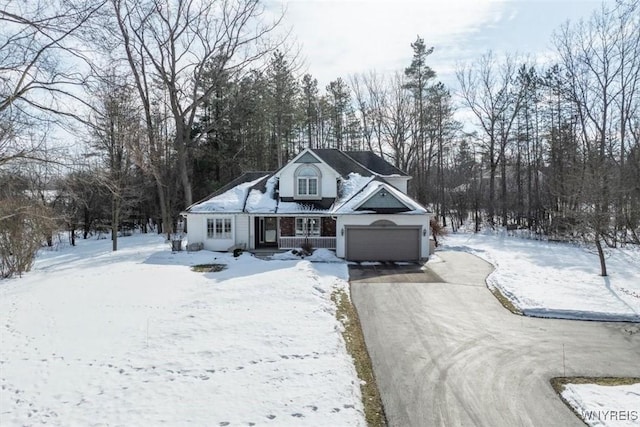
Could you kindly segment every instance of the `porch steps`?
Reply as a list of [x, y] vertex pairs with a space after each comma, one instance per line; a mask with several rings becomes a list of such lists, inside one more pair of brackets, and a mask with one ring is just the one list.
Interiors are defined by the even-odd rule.
[[268, 259], [273, 255], [281, 253], [287, 252], [287, 250], [274, 248], [263, 248], [259, 249], [252, 249], [247, 251], [251, 253], [256, 257], [262, 259]]

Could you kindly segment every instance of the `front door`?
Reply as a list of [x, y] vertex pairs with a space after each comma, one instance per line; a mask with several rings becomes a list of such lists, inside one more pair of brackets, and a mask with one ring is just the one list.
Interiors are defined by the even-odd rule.
[[257, 241], [257, 247], [266, 247], [277, 246], [277, 217], [256, 217], [256, 227], [257, 231], [256, 235]]

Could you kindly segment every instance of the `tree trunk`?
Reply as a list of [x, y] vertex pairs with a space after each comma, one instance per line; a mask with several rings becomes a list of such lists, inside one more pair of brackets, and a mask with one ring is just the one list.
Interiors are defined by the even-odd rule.
[[119, 202], [117, 196], [113, 195], [112, 198], [111, 226], [112, 242], [112, 251], [117, 251], [118, 247], [118, 235], [119, 213]]
[[159, 179], [156, 178], [156, 183], [158, 192], [159, 200], [161, 211], [162, 220], [160, 224], [158, 224], [158, 234], [166, 233], [168, 241], [173, 231], [171, 225], [172, 223], [163, 186]]
[[495, 223], [495, 176], [497, 167], [497, 163], [491, 160], [490, 170], [489, 185], [489, 196], [488, 217], [491, 227], [494, 227]]
[[188, 132], [187, 128], [180, 120], [176, 120], [177, 130], [176, 128], [175, 146], [177, 154], [178, 170], [180, 181], [183, 189], [185, 208], [189, 206], [193, 203], [192, 190], [189, 177], [187, 144], [189, 140]]
[[606, 262], [603, 249], [601, 243], [600, 238], [600, 234], [596, 232], [595, 241], [596, 247], [597, 247], [600, 265], [601, 271], [601, 276], [604, 277], [608, 276], [607, 272], [606, 263]]
[[83, 239], [87, 239], [90, 232], [90, 218], [89, 211], [88, 207], [85, 206], [83, 210], [84, 215], [83, 234]]
[[507, 183], [506, 156], [505, 144], [504, 140], [501, 144], [501, 194], [501, 209], [502, 225], [506, 227], [507, 226], [508, 218], [507, 210], [508, 206], [507, 193]]

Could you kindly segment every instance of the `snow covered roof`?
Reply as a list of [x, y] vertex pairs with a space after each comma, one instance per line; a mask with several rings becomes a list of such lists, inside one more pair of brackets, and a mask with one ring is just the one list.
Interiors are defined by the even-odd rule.
[[368, 213], [370, 211], [358, 211], [358, 208], [362, 205], [381, 189], [384, 189], [394, 198], [407, 207], [408, 211], [402, 213], [409, 214], [423, 214], [428, 213], [427, 209], [422, 206], [405, 194], [388, 184], [371, 177], [361, 177], [354, 174], [350, 176], [349, 181], [354, 180], [353, 184], [348, 185], [349, 191], [346, 192], [346, 196], [341, 197], [336, 203], [330, 213], [339, 214]]
[[278, 200], [276, 192], [278, 178], [274, 175], [264, 175], [252, 181], [244, 182], [218, 195], [213, 195], [208, 199], [193, 205], [186, 211], [190, 213], [200, 213], [223, 212], [238, 213], [242, 212], [258, 214], [337, 214], [370, 213], [370, 210], [357, 210], [363, 204], [381, 189], [385, 189], [390, 195], [408, 208], [404, 214], [423, 214], [428, 212], [425, 208], [400, 191], [376, 177], [364, 176], [357, 173], [349, 173], [347, 179], [341, 181], [339, 195], [331, 207], [325, 208], [311, 202], [285, 202]]
[[329, 209], [325, 209], [315, 204], [311, 203], [285, 202], [280, 201], [276, 212], [282, 214], [286, 214], [303, 213], [312, 214], [329, 213], [332, 211]]
[[214, 212], [243, 212], [247, 198], [250, 189], [269, 175], [263, 175], [251, 181], [243, 182], [219, 194], [214, 193], [213, 195], [203, 201], [190, 206], [186, 211], [191, 213]]
[[260, 188], [254, 188], [250, 189], [245, 205], [245, 211], [249, 213], [275, 213], [278, 203], [275, 194], [275, 189], [277, 182], [277, 178], [273, 175], [267, 179], [264, 193]]
[[[338, 196], [330, 207], [324, 203], [285, 201], [280, 200], [278, 193], [278, 173], [254, 172], [246, 173], [211, 195], [206, 199], [189, 207], [185, 212], [192, 213], [227, 212], [234, 213], [243, 212], [257, 214], [325, 214], [365, 213], [373, 211], [367, 206], [358, 210], [369, 198], [379, 203], [382, 199], [375, 195], [380, 189], [385, 189], [385, 193], [390, 195], [396, 206], [395, 213], [424, 214], [427, 210], [408, 196], [385, 181], [385, 177], [411, 177], [371, 151], [352, 151], [346, 152], [335, 149], [309, 149], [300, 154], [311, 153], [332, 168], [342, 177], [339, 181]], [[375, 210], [380, 213], [385, 210]]]

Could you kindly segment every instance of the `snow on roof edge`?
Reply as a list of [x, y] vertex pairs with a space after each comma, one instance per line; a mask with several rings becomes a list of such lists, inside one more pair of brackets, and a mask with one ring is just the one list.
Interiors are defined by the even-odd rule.
[[223, 193], [200, 202], [194, 204], [187, 208], [186, 213], [213, 213], [217, 212], [234, 213], [240, 213], [244, 212], [246, 201], [252, 187], [270, 175], [267, 174], [254, 180], [242, 183], [228, 190]]
[[[428, 209], [407, 195], [388, 183], [373, 178], [351, 197], [335, 209], [332, 209], [332, 213], [338, 214], [355, 213], [357, 209], [374, 195], [380, 187], [384, 187], [388, 191], [409, 209], [411, 210], [403, 214], [417, 214], [421, 213], [426, 214], [431, 213]], [[351, 208], [345, 211], [345, 207], [351, 203], [352, 204]], [[377, 185], [372, 185], [373, 183], [377, 183]], [[400, 215], [404, 213], [396, 213]]]

